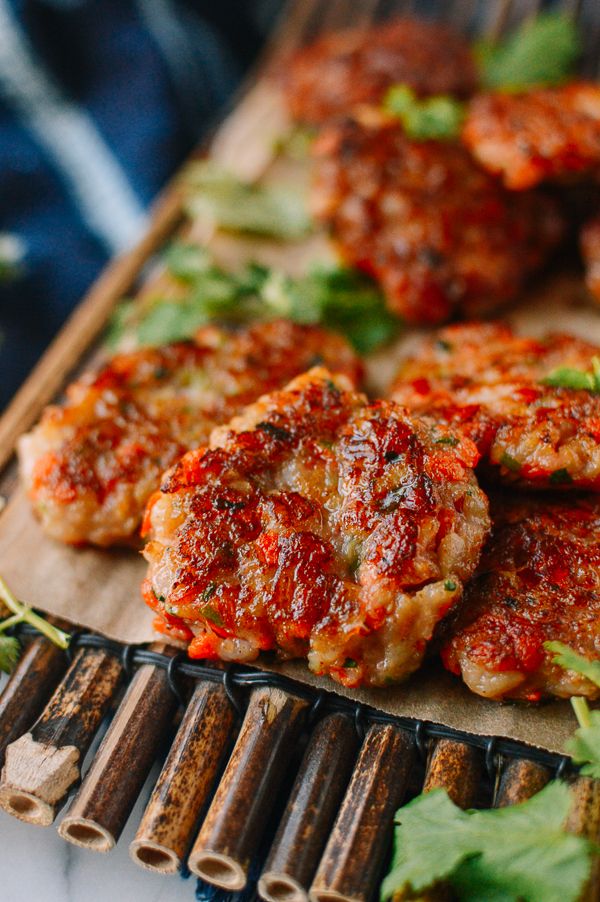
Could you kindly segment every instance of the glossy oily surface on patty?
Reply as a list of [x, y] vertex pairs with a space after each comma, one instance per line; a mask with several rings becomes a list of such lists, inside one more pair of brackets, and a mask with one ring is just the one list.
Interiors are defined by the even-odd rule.
[[358, 28], [329, 34], [298, 52], [290, 62], [284, 77], [284, 87], [287, 104], [294, 118], [307, 123], [321, 123], [333, 118], [347, 115], [357, 103], [378, 104], [389, 87], [398, 83], [408, 84], [418, 95], [450, 93], [465, 97], [475, 89], [476, 75], [474, 60], [466, 40], [445, 25], [414, 19], [401, 19], [363, 29]]
[[158, 486], [162, 472], [188, 450], [205, 442], [214, 426], [224, 422], [264, 392], [284, 385], [289, 379], [319, 362], [348, 375], [355, 383], [360, 379], [361, 365], [343, 338], [315, 327], [278, 320], [234, 331], [209, 325], [199, 331], [194, 342], [175, 344], [116, 356], [97, 372], [83, 377], [68, 388], [64, 404], [47, 408], [39, 424], [19, 442], [21, 473], [35, 511], [45, 530], [53, 537], [69, 543], [92, 543], [104, 546], [129, 539], [137, 531], [147, 499]]
[[563, 367], [591, 374], [594, 357], [600, 353], [597, 347], [572, 336], [552, 335], [542, 341], [515, 335], [508, 326], [498, 323], [459, 325], [445, 328], [425, 338], [400, 368], [390, 393], [394, 400], [435, 421], [450, 424], [474, 441], [482, 455], [482, 464], [491, 478], [543, 488], [600, 490], [600, 395], [597, 391], [568, 388], [546, 384], [546, 380]]
[[418, 667], [436, 625], [459, 600], [463, 583], [475, 569], [488, 528], [487, 501], [471, 471], [478, 454], [470, 440], [457, 440], [445, 430], [426, 426], [385, 400], [369, 403], [346, 379], [317, 369], [295, 379], [286, 389], [263, 397], [228, 425], [213, 432], [209, 448], [188, 453], [165, 477], [160, 491], [149, 502], [144, 529], [148, 542], [144, 553], [150, 565], [143, 597], [158, 612], [157, 628], [190, 642], [190, 656], [250, 662], [262, 651], [276, 649], [283, 658], [307, 656], [310, 669], [349, 686], [380, 685], [402, 679]]
[[600, 658], [600, 502], [596, 497], [508, 496], [492, 497], [493, 532], [486, 547], [476, 575], [466, 589], [461, 614], [452, 639], [443, 650], [442, 657], [447, 668], [461, 676], [472, 691], [490, 698], [512, 698], [534, 701], [546, 696], [597, 698], [600, 692], [591, 681], [552, 662], [553, 654], [544, 648], [545, 641], [560, 641], [591, 661]]
[[462, 135], [464, 142], [479, 163], [492, 173], [500, 176], [507, 187], [513, 190], [527, 189], [546, 181], [568, 183], [597, 176], [600, 169], [600, 85], [574, 82], [561, 87], [533, 90], [523, 93], [490, 93], [476, 96], [470, 103]]
[[316, 217], [328, 227], [333, 240], [346, 260], [379, 280], [391, 310], [410, 323], [439, 324], [455, 316], [480, 316], [514, 299], [563, 235], [563, 220], [553, 199], [536, 191], [511, 196], [496, 179], [484, 172], [457, 141], [411, 141], [397, 122], [371, 113], [324, 129], [313, 147], [316, 162], [311, 204]]

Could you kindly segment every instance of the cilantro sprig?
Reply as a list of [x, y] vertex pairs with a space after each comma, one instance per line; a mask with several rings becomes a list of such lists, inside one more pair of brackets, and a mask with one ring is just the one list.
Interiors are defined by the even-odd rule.
[[16, 637], [5, 635], [7, 630], [23, 622], [27, 623], [45, 636], [61, 648], [65, 649], [69, 646], [70, 635], [54, 626], [30, 608], [18, 601], [5, 582], [0, 576], [0, 601], [12, 614], [0, 621], [0, 671], [11, 673], [18, 660], [20, 652], [20, 643]]
[[[591, 710], [585, 698], [576, 696], [571, 701], [579, 726], [567, 745], [567, 750], [576, 764], [582, 765], [580, 773], [600, 780], [600, 710]], [[545, 648], [553, 654], [553, 662], [565, 669], [580, 674], [600, 688], [600, 661], [592, 661], [580, 655], [568, 646], [560, 642], [545, 642]]]
[[139, 346], [152, 346], [191, 338], [200, 327], [214, 320], [244, 322], [284, 317], [300, 323], [318, 323], [344, 334], [360, 353], [368, 353], [394, 337], [400, 329], [400, 321], [387, 310], [383, 296], [373, 281], [355, 270], [340, 265], [319, 265], [303, 276], [291, 277], [279, 270], [251, 263], [235, 274], [217, 266], [206, 249], [196, 245], [178, 242], [168, 249], [164, 257], [168, 270], [183, 290], [180, 298], [146, 298], [143, 303], [127, 302], [120, 306], [113, 317], [107, 338], [109, 346], [117, 348], [127, 336]]
[[438, 95], [420, 99], [407, 84], [399, 84], [391, 87], [387, 92], [383, 101], [383, 110], [399, 119], [407, 136], [416, 140], [451, 140], [458, 136], [465, 113], [465, 105], [449, 95]]
[[600, 393], [600, 358], [595, 356], [592, 360], [592, 369], [590, 372], [568, 367], [560, 367], [554, 370], [546, 377], [542, 380], [542, 384], [559, 387], [577, 390], [585, 390], [596, 393]]
[[526, 802], [506, 808], [476, 811], [463, 811], [452, 802], [444, 790], [436, 789], [415, 799], [396, 814], [395, 849], [390, 872], [383, 882], [380, 898], [384, 901], [403, 891], [421, 893], [441, 880], [449, 883], [460, 899], [472, 902], [522, 900], [553, 902], [575, 902], [590, 872], [593, 844], [587, 839], [567, 833], [564, 828], [570, 805], [569, 787], [555, 780]]
[[190, 164], [184, 173], [183, 181], [187, 191], [186, 209], [192, 217], [208, 219], [216, 226], [225, 230], [271, 237], [283, 240], [297, 240], [312, 232], [313, 224], [301, 192], [285, 186], [270, 186], [244, 182], [212, 161], [206, 160]]
[[533, 19], [526, 20], [517, 30], [498, 43], [480, 42], [476, 48], [482, 82], [485, 88], [516, 91], [535, 86], [548, 86], [559, 85], [571, 76], [576, 62], [581, 52], [581, 44], [574, 19], [566, 13], [553, 11], [540, 14]]

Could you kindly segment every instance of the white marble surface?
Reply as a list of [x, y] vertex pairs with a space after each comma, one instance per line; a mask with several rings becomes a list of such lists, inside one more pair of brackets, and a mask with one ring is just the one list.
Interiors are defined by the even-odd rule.
[[196, 882], [194, 877], [185, 880], [178, 876], [164, 876], [145, 871], [131, 861], [128, 854], [128, 847], [141, 813], [141, 805], [137, 806], [117, 846], [111, 853], [101, 854], [81, 849], [63, 841], [57, 834], [56, 825], [45, 828], [35, 827], [21, 822], [0, 811], [0, 902], [118, 902], [194, 902]]
[[[115, 849], [107, 855], [88, 851], [61, 840], [57, 832], [57, 826], [68, 807], [68, 803], [53, 826], [42, 828], [23, 823], [0, 810], [0, 902], [195, 902], [196, 878], [182, 879], [179, 875], [165, 876], [146, 871], [129, 859], [128, 846], [134, 835], [146, 802], [159, 771], [156, 766], [143, 790]], [[102, 737], [101, 730], [83, 767]], [[0, 692], [7, 678], [0, 675]]]

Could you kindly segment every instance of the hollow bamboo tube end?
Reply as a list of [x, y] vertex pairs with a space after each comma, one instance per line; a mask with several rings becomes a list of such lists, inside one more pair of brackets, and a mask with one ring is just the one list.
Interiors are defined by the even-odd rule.
[[240, 864], [228, 855], [214, 851], [203, 849], [193, 853], [188, 860], [188, 866], [191, 872], [205, 881], [231, 892], [241, 890], [246, 886], [247, 876]]
[[55, 748], [34, 740], [29, 732], [7, 747], [6, 760], [0, 783], [0, 807], [13, 816], [32, 824], [47, 826], [53, 822], [57, 812], [69, 789], [79, 778], [79, 750], [73, 746]]
[[57, 830], [61, 838], [77, 846], [93, 851], [104, 853], [111, 851], [115, 845], [115, 839], [113, 835], [98, 823], [88, 818], [77, 818], [66, 816]]
[[361, 898], [343, 894], [332, 890], [311, 889], [309, 895], [310, 902], [362, 902]]
[[176, 855], [174, 851], [158, 843], [147, 840], [135, 840], [130, 844], [129, 851], [130, 856], [135, 863], [147, 869], [156, 873], [167, 874], [174, 874], [178, 872], [182, 864], [181, 859]]
[[258, 884], [258, 890], [260, 897], [268, 902], [308, 902], [308, 895], [306, 891], [294, 878], [287, 874], [275, 871], [270, 871], [262, 874]]
[[9, 814], [21, 820], [34, 825], [43, 826], [51, 825], [55, 817], [55, 807], [41, 800], [31, 793], [6, 786], [1, 786], [0, 791], [0, 807]]

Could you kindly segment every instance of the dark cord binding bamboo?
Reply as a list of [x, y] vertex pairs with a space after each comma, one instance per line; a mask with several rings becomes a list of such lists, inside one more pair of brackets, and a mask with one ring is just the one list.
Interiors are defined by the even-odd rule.
[[[154, 762], [159, 748], [168, 732], [177, 704], [165, 670], [154, 665], [147, 664], [141, 666], [134, 675], [70, 809], [59, 827], [60, 836], [71, 843], [94, 851], [109, 852], [116, 843]], [[158, 642], [153, 648], [171, 657], [175, 656], [177, 649]]]
[[80, 778], [80, 767], [86, 752], [121, 681], [123, 669], [118, 659], [109, 651], [80, 649], [76, 654], [72, 664], [41, 715], [29, 731], [7, 747], [5, 764], [0, 781], [0, 806], [9, 813], [28, 822], [46, 826], [52, 823], [69, 790]]
[[391, 828], [394, 814], [401, 804], [415, 756], [414, 742], [408, 734], [395, 726], [374, 724], [368, 730], [349, 786], [316, 873], [309, 895], [312, 902], [369, 902], [375, 890], [391, 835]]
[[181, 867], [196, 831], [199, 817], [206, 805], [225, 756], [233, 740], [235, 718], [232, 706], [222, 685], [197, 682], [167, 758], [130, 847], [130, 855], [136, 863], [148, 869], [166, 874], [176, 873]]
[[308, 706], [306, 700], [285, 693], [278, 689], [266, 688], [253, 691], [236, 744], [188, 860], [189, 869], [201, 878], [226, 890], [234, 891], [241, 890], [246, 885], [249, 862], [257, 849], [284, 775], [291, 745], [296, 741], [301, 725], [301, 716]]
[[351, 720], [345, 714], [332, 714], [323, 718], [313, 730], [289, 799], [258, 884], [259, 894], [268, 902], [307, 902], [309, 887], [352, 772], [359, 743], [357, 733]]

